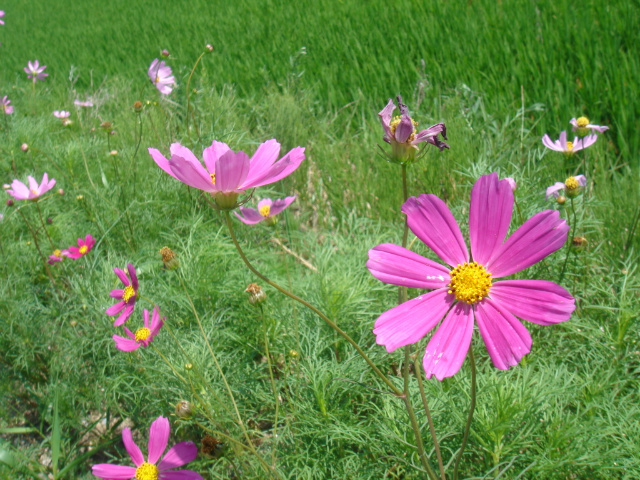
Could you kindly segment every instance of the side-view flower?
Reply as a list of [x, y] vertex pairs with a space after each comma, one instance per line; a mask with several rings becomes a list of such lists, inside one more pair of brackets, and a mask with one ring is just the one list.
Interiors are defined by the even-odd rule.
[[11, 188], [5, 191], [17, 200], [35, 200], [48, 191], [53, 188], [56, 183], [55, 179], [49, 180], [47, 172], [45, 173], [39, 186], [37, 182], [32, 176], [28, 176], [28, 181], [29, 185], [28, 187], [23, 183], [16, 179], [14, 179], [11, 185]]
[[269, 224], [275, 224], [275, 216], [281, 212], [291, 204], [296, 198], [296, 196], [290, 196], [283, 199], [274, 200], [267, 198], [260, 200], [257, 205], [257, 209], [245, 207], [239, 207], [240, 213], [234, 212], [234, 213], [244, 224], [254, 224], [265, 221]]
[[8, 115], [13, 113], [14, 109], [14, 107], [10, 105], [11, 102], [6, 95], [5, 95], [0, 102], [0, 104], [2, 107], [4, 113]]
[[66, 256], [72, 259], [78, 259], [86, 255], [94, 247], [95, 241], [93, 237], [89, 233], [84, 239], [80, 238], [77, 239], [77, 246], [72, 246], [62, 252]]
[[591, 124], [588, 118], [583, 116], [578, 118], [571, 118], [570, 122], [572, 126], [572, 131], [577, 132], [579, 136], [583, 137], [590, 133], [597, 132], [602, 133], [608, 130], [610, 128], [607, 126], [603, 126]]
[[157, 307], [154, 307], [151, 322], [149, 322], [149, 311], [146, 309], [143, 310], [143, 324], [144, 326], [136, 330], [135, 333], [131, 332], [128, 328], [123, 327], [128, 338], [126, 338], [116, 335], [112, 335], [117, 349], [124, 351], [132, 351], [142, 347], [146, 348], [153, 340], [163, 325], [163, 321], [160, 319], [160, 315]]
[[157, 89], [164, 95], [169, 95], [176, 85], [175, 79], [169, 66], [167, 66], [165, 62], [155, 58], [148, 69], [148, 76]]
[[118, 318], [114, 321], [114, 326], [119, 326], [125, 323], [133, 312], [139, 293], [139, 285], [136, 273], [135, 268], [132, 264], [127, 264], [127, 269], [129, 277], [122, 269], [114, 268], [114, 272], [124, 285], [124, 289], [115, 289], [110, 292], [110, 297], [121, 300], [106, 310], [106, 314], [110, 316], [114, 316], [119, 314]]
[[587, 183], [585, 175], [576, 175], [568, 178], [563, 182], [557, 182], [546, 189], [546, 198], [547, 200], [552, 196], [556, 198], [559, 196], [561, 191], [564, 190], [567, 197], [572, 198], [578, 196], [581, 190]]
[[583, 138], [574, 137], [574, 141], [567, 141], [567, 135], [566, 131], [562, 131], [558, 140], [552, 141], [548, 134], [545, 134], [542, 139], [542, 142], [544, 146], [552, 150], [564, 153], [566, 155], [571, 155], [576, 152], [590, 146], [596, 142], [598, 137], [595, 134], [587, 136]]

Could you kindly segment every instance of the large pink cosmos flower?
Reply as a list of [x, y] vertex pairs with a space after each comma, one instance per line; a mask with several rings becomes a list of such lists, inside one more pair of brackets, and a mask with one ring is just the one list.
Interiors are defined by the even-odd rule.
[[202, 152], [206, 169], [190, 150], [177, 143], [173, 143], [170, 148], [171, 157], [167, 160], [157, 149], [149, 148], [149, 153], [160, 168], [173, 177], [190, 186], [210, 193], [220, 208], [231, 209], [235, 207], [238, 195], [249, 189], [273, 183], [295, 171], [304, 159], [304, 148], [296, 147], [279, 160], [280, 144], [274, 138], [261, 144], [250, 159], [243, 151], [233, 152], [227, 144], [215, 141]]
[[135, 479], [182, 480], [202, 480], [202, 476], [193, 470], [170, 470], [184, 465], [192, 461], [196, 458], [198, 450], [195, 444], [189, 441], [181, 442], [170, 448], [164, 457], [161, 457], [167, 446], [170, 433], [170, 425], [168, 419], [160, 416], [152, 423], [149, 431], [148, 450], [148, 456], [146, 462], [140, 449], [133, 440], [131, 430], [125, 427], [122, 432], [123, 444], [136, 467], [107, 464], [97, 464], [92, 466], [92, 472], [94, 476], [104, 479], [119, 480]]
[[154, 307], [151, 322], [149, 324], [149, 312], [145, 308], [143, 311], [144, 326], [140, 328], [134, 333], [125, 327], [123, 327], [128, 338], [126, 338], [116, 335], [112, 337], [115, 342], [117, 348], [122, 351], [132, 351], [142, 347], [146, 348], [153, 340], [163, 325], [163, 322], [160, 317], [157, 307]]
[[66, 256], [72, 259], [78, 259], [86, 255], [94, 247], [95, 241], [93, 237], [89, 233], [84, 240], [81, 238], [76, 239], [78, 247], [72, 246], [62, 252]]
[[242, 207], [239, 208], [240, 214], [233, 212], [244, 224], [255, 224], [266, 220], [269, 225], [275, 223], [275, 216], [281, 212], [291, 204], [296, 198], [296, 196], [290, 196], [283, 199], [278, 199], [274, 201], [270, 198], [266, 198], [259, 201], [257, 205], [257, 210], [252, 208]]
[[574, 141], [567, 141], [566, 131], [561, 131], [558, 141], [552, 141], [548, 134], [545, 134], [542, 139], [543, 145], [552, 150], [564, 153], [566, 155], [571, 155], [576, 152], [590, 146], [595, 143], [598, 137], [595, 134], [586, 136], [583, 138], [574, 137]]
[[134, 266], [131, 264], [127, 264], [128, 277], [122, 269], [114, 268], [113, 270], [124, 285], [124, 289], [114, 289], [109, 293], [112, 298], [120, 299], [120, 301], [106, 310], [106, 315], [113, 316], [119, 314], [118, 318], [114, 321], [114, 326], [119, 326], [126, 322], [133, 312], [139, 293], [139, 285]]
[[164, 95], [168, 95], [176, 85], [175, 79], [169, 66], [167, 66], [165, 62], [155, 58], [148, 69], [148, 76], [157, 89]]
[[385, 312], [376, 320], [374, 331], [377, 343], [385, 346], [389, 352], [403, 346], [417, 342], [440, 323], [427, 346], [423, 361], [427, 379], [435, 376], [439, 380], [453, 375], [460, 369], [469, 348], [476, 322], [494, 367], [505, 370], [517, 364], [530, 350], [532, 342], [529, 332], [516, 317], [545, 326], [568, 320], [575, 307], [573, 298], [564, 288], [550, 281], [538, 280], [505, 280], [496, 282], [492, 279], [512, 275], [538, 262], [564, 245], [569, 227], [556, 211], [546, 210], [533, 216], [505, 240], [510, 224], [514, 200], [510, 184], [493, 173], [480, 178], [472, 188], [469, 218], [471, 257], [460, 230], [446, 204], [438, 196], [425, 194], [407, 199], [402, 208], [410, 230], [449, 266], [444, 266], [397, 245], [383, 244], [370, 250], [367, 267], [376, 278], [386, 283], [422, 289], [435, 289]]
[[32, 79], [34, 83], [38, 80], [42, 80], [49, 75], [43, 72], [46, 67], [45, 65], [41, 66], [39, 65], [39, 61], [35, 60], [34, 62], [28, 61], [28, 66], [23, 69], [28, 75], [28, 79]]
[[10, 105], [11, 102], [6, 95], [0, 101], [0, 106], [1, 104], [4, 113], [8, 115], [13, 113], [14, 109], [14, 107]]
[[29, 188], [23, 183], [16, 179], [14, 179], [11, 185], [11, 189], [6, 190], [8, 194], [12, 195], [17, 200], [35, 200], [48, 191], [53, 188], [56, 183], [55, 179], [49, 180], [47, 173], [44, 173], [42, 181], [39, 186], [37, 182], [32, 176], [28, 176]]

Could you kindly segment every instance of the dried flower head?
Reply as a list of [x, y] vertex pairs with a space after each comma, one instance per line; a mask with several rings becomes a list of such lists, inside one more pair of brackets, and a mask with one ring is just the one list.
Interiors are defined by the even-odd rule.
[[187, 419], [191, 417], [193, 413], [193, 408], [192, 404], [188, 401], [182, 400], [177, 403], [175, 407], [175, 412], [178, 417], [183, 419]]
[[249, 303], [253, 305], [260, 303], [266, 300], [266, 294], [263, 290], [258, 284], [254, 283], [250, 283], [246, 289], [245, 292], [249, 293]]
[[177, 258], [177, 254], [170, 249], [171, 248], [165, 246], [165, 247], [161, 248], [159, 252], [161, 254], [163, 263], [165, 268], [169, 270], [176, 270], [179, 266], [179, 261]]

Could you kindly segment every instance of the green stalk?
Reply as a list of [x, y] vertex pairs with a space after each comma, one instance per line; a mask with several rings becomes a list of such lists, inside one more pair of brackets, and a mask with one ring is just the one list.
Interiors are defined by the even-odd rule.
[[464, 451], [466, 447], [476, 404], [476, 366], [473, 351], [473, 347], [472, 343], [469, 347], [469, 358], [471, 370], [471, 398], [468, 416], [464, 431], [462, 443], [460, 449], [456, 458], [453, 475], [453, 480], [458, 480], [458, 471], [460, 462]]

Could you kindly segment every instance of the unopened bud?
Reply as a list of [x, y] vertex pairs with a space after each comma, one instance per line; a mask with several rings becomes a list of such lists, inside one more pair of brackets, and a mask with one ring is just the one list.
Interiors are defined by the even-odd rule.
[[110, 131], [112, 128], [112, 123], [107, 121], [105, 121], [100, 124], [100, 127], [106, 131]]
[[212, 53], [214, 51], [214, 47], [210, 44], [208, 44], [205, 46], [205, 50], [209, 53]]
[[193, 366], [191, 363], [186, 363], [185, 365], [185, 369], [188, 370], [192, 370]]
[[29, 148], [29, 145], [25, 143], [23, 143], [20, 148], [24, 152], [28, 152]]
[[59, 188], [57, 193], [62, 196], [63, 194], [64, 196], [64, 190], [61, 188]]
[[510, 177], [507, 177], [503, 180], [506, 180], [509, 184], [513, 192], [515, 192], [517, 189], [517, 185], [514, 179]]
[[84, 199], [84, 196], [82, 195], [77, 195], [76, 198], [76, 200], [80, 201]]
[[140, 113], [142, 111], [143, 107], [143, 105], [141, 101], [135, 101], [133, 105], [134, 110], [136, 113]]
[[163, 263], [165, 268], [169, 270], [174, 270], [179, 268], [179, 261], [177, 258], [177, 254], [170, 249], [170, 248], [165, 246], [158, 252], [161, 254]]
[[118, 155], [118, 151], [116, 150], [111, 150], [109, 153], [110, 155], [114, 157]]
[[291, 358], [295, 359], [299, 357], [299, 352], [295, 350], [291, 349], [288, 353]]
[[264, 302], [266, 299], [266, 294], [258, 284], [254, 283], [250, 283], [244, 292], [249, 292], [249, 303], [253, 305]]
[[579, 249], [584, 248], [588, 245], [588, 241], [585, 237], [579, 236], [575, 236], [572, 240], [572, 246]]
[[187, 419], [191, 417], [193, 413], [193, 408], [191, 403], [183, 400], [177, 403], [175, 407], [175, 412], [178, 417], [183, 419]]
[[46, 222], [48, 225], [52, 225], [53, 223], [53, 221], [52, 217], [47, 217]]
[[566, 203], [566, 197], [561, 195], [559, 196], [558, 196], [556, 200], [558, 204], [563, 205]]
[[77, 326], [77, 323], [79, 323], [75, 320], [73, 320], [69, 322], [70, 326], [73, 327]]
[[165, 58], [168, 58], [170, 55], [169, 51], [167, 49], [163, 49], [161, 52], [161, 56]]
[[14, 203], [13, 199], [7, 199], [6, 204], [8, 207], [12, 207], [14, 204]]

